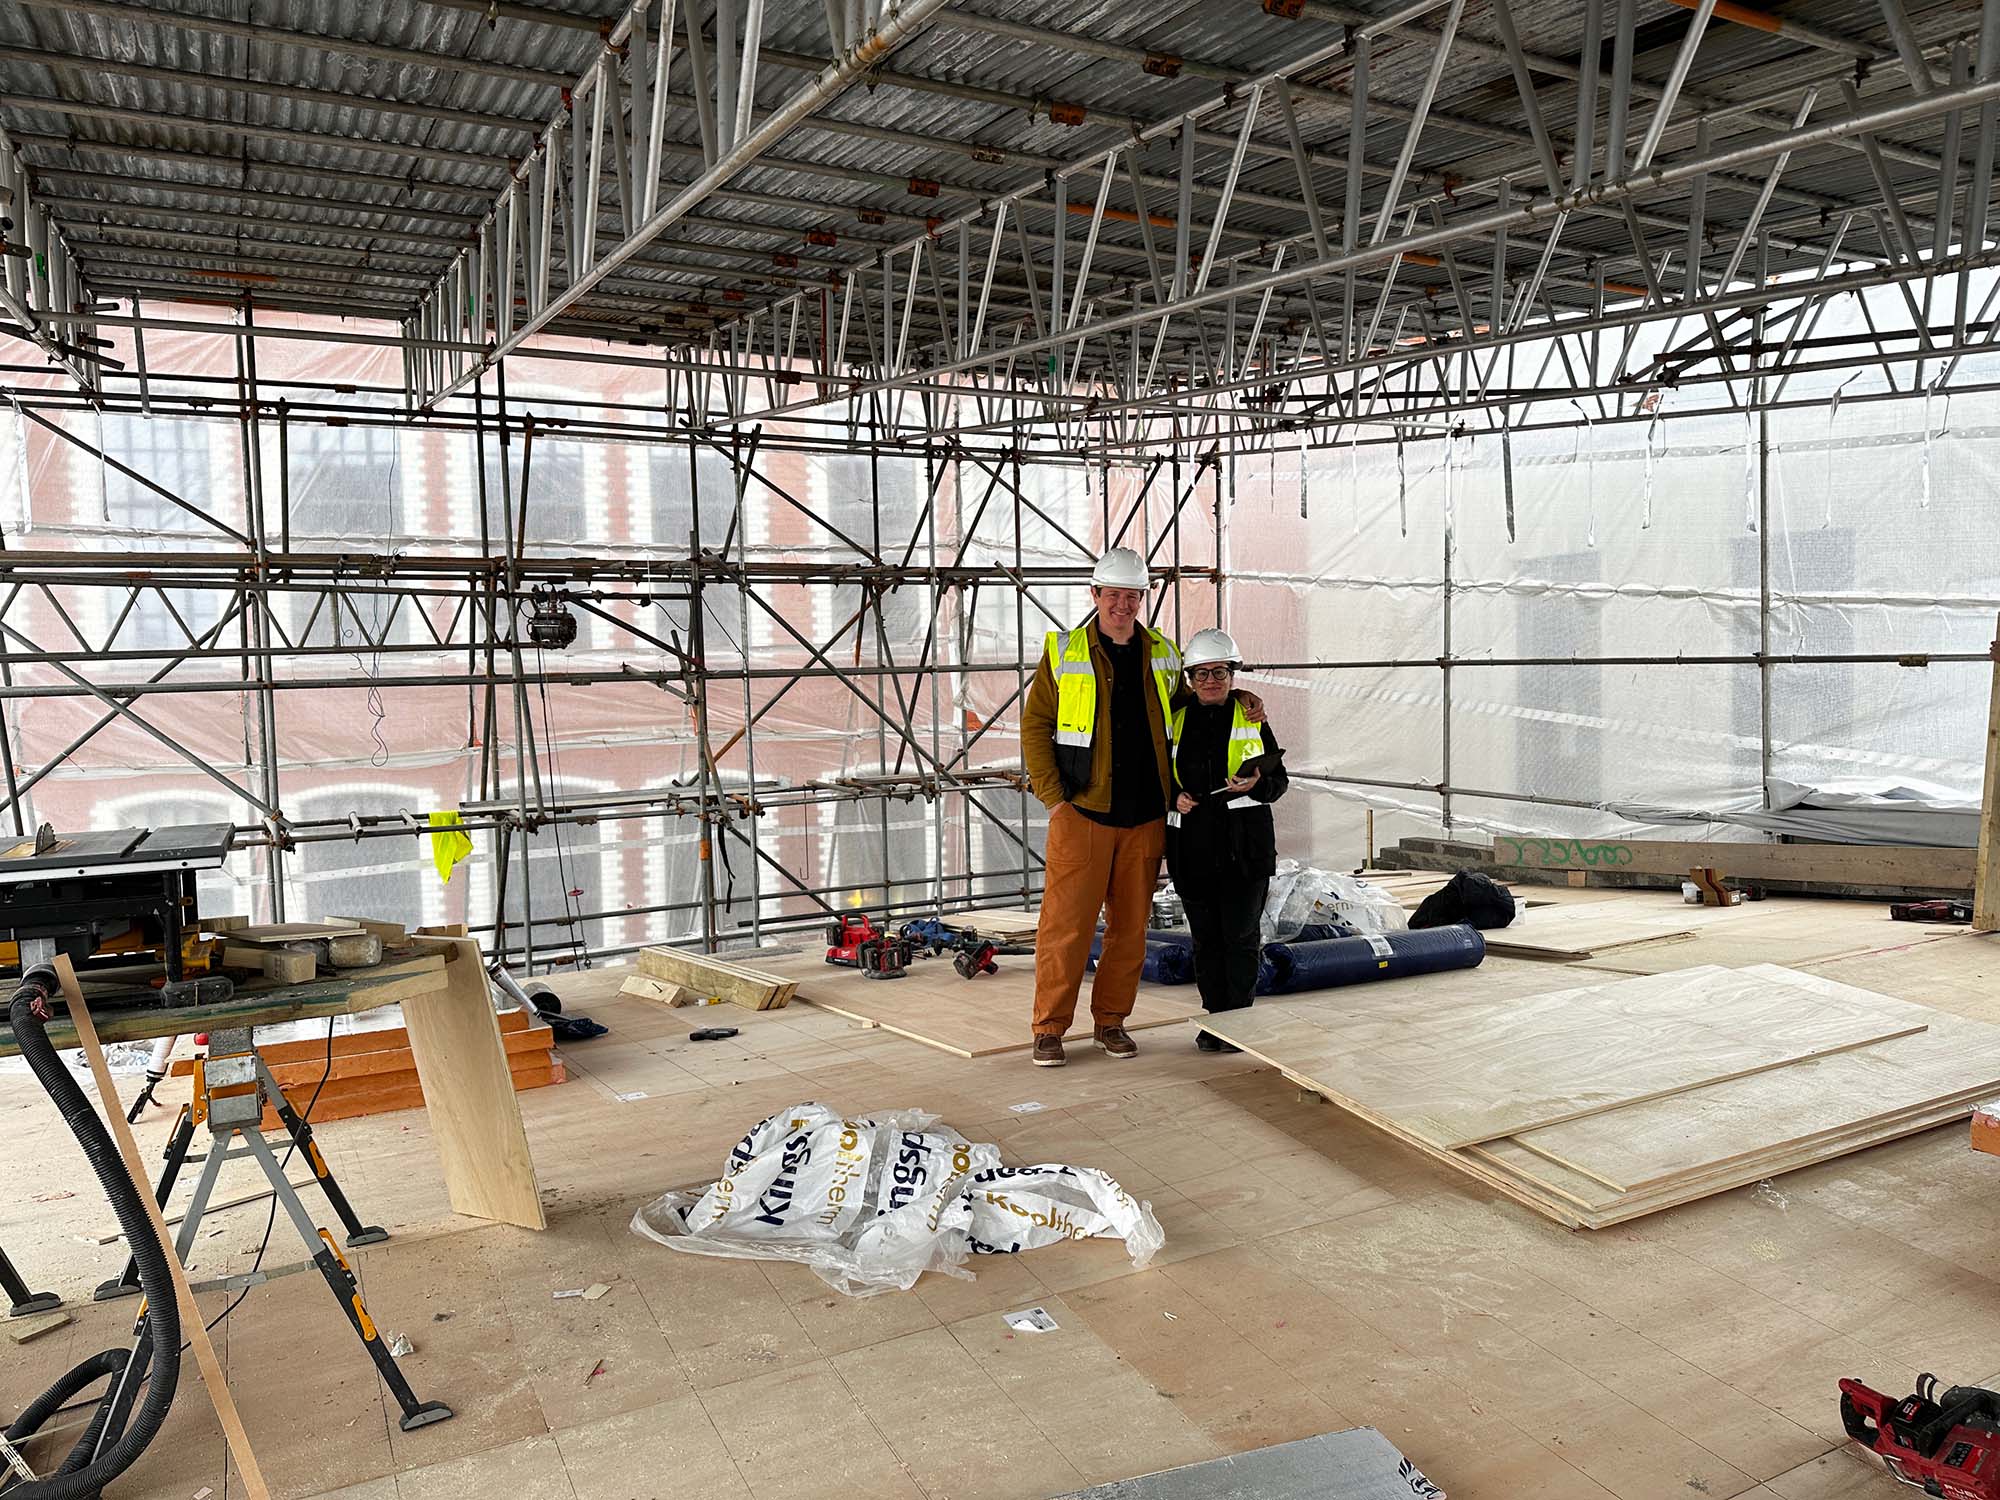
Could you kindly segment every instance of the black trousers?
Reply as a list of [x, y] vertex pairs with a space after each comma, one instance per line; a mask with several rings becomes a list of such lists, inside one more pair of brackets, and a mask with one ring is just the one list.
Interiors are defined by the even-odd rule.
[[1218, 1012], [1248, 1007], [1253, 1002], [1261, 952], [1260, 920], [1268, 897], [1268, 879], [1236, 880], [1224, 878], [1203, 889], [1179, 888], [1193, 940], [1193, 955], [1197, 985], [1205, 1011]]

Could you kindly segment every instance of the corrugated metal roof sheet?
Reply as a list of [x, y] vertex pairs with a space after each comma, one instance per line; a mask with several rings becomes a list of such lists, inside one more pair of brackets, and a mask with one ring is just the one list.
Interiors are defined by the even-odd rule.
[[[414, 308], [425, 275], [470, 239], [508, 173], [562, 106], [555, 79], [578, 79], [601, 53], [600, 31], [452, 5], [280, 0], [259, 4], [254, 37], [233, 0], [19, 1], [0, 9], [0, 115], [95, 285], [237, 287], [253, 298], [324, 298], [341, 277], [383, 308]], [[1388, 10], [1379, 0], [1350, 8], [1309, 0], [1300, 20], [1269, 14], [1254, 0], [1194, 0], [1168, 7], [1128, 0], [967, 0], [933, 24], [663, 239], [606, 282], [588, 320], [656, 328], [647, 298], [744, 294], [738, 311], [778, 296], [793, 276], [827, 279], [982, 199], [1020, 190], [1045, 299], [1059, 202], [1095, 204], [1100, 168], [1050, 178], [1051, 164], [1075, 161], [1224, 93], [1232, 84], [1337, 40], [1347, 20]], [[1469, 0], [1402, 200], [1435, 199], [1447, 221], [1494, 201], [1477, 183], [1508, 173], [1523, 195], [1541, 186], [1526, 115], [1485, 0]], [[1690, 151], [1695, 117], [1743, 100], [1762, 101], [1762, 115], [1716, 118], [1715, 142], [1767, 132], [1817, 82], [1816, 120], [1845, 113], [1837, 80], [1854, 75], [1853, 56], [1718, 19], [1704, 38], [1662, 156]], [[1762, 227], [1810, 242], [1772, 267], [1807, 265], [1843, 210], [1876, 194], [1868, 161], [1848, 144], [1797, 152]], [[1433, 59], [1443, 6], [1374, 45], [1364, 205], [1378, 203]], [[1269, 265], [1269, 242], [1306, 232], [1301, 186], [1274, 110], [1264, 109], [1222, 245]], [[1583, 306], [1592, 273], [1631, 283], [1642, 276], [1621, 210], [1576, 214], [1552, 263], [1554, 301]], [[768, 0], [766, 43], [802, 59], [759, 69], [759, 107], [775, 107], [832, 53], [818, 0]], [[1332, 159], [1348, 153], [1354, 60], [1343, 53], [1299, 73], [1298, 121], [1308, 149]], [[1131, 185], [1121, 171], [1099, 242], [1091, 295], [1113, 297], [1148, 271]], [[1814, 0], [1775, 7], [1788, 18], [1888, 56], [1880, 11], [1870, 0]], [[1561, 61], [1577, 57], [1583, 14], [1573, 0], [1516, 0], [1512, 10], [1529, 51]], [[1665, 78], [1692, 18], [1670, 0], [1640, 0], [1635, 77]], [[1206, 116], [1197, 153], [1196, 246], [1203, 244], [1241, 108]], [[1711, 182], [1706, 203], [1708, 242], [1726, 255], [1753, 204], [1762, 170]], [[1537, 101], [1568, 170], [1578, 90], [1570, 63], [1535, 70]], [[1892, 178], [1916, 203], [1942, 128], [1935, 121], [1885, 139]], [[1686, 186], [1650, 195], [1640, 213], [1652, 257], [1685, 251]], [[1139, 151], [1147, 213], [1173, 215], [1179, 148], [1163, 138]], [[669, 191], [701, 170], [694, 112], [681, 101], [667, 113]], [[1968, 35], [1977, 12], [1941, 0], [1911, 8], [1914, 29], [1932, 44]], [[1026, 283], [1010, 243], [994, 316], [1019, 316]], [[1346, 173], [1331, 159], [1311, 171], [1329, 222], [1338, 220]], [[1096, 55], [1094, 43], [1184, 58], [1179, 76], [1155, 77], [1130, 57]], [[1867, 71], [1864, 100], [1895, 98], [1905, 85], [1893, 63]], [[1847, 251], [1884, 254], [1873, 218], [1864, 212], [1848, 231]], [[1482, 300], [1491, 256], [1467, 246], [1460, 270]], [[561, 15], [610, 22], [618, 0], [571, 0]], [[615, 237], [614, 173], [605, 170], [599, 233]], [[1074, 215], [1063, 225], [1072, 269], [1090, 225]], [[1407, 265], [1399, 281], [1422, 288], [1446, 272]], [[1050, 119], [1051, 101], [1085, 108], [1080, 126]], [[684, 52], [670, 75], [679, 95], [693, 87]], [[1278, 315], [1301, 316], [1303, 291], [1279, 297]], [[1655, 105], [1633, 99], [1635, 140]], [[834, 232], [834, 247], [803, 244], [808, 231]], [[986, 259], [983, 233], [970, 248], [975, 273]], [[911, 179], [940, 184], [936, 198], [911, 191]], [[798, 255], [796, 273], [771, 258]]]

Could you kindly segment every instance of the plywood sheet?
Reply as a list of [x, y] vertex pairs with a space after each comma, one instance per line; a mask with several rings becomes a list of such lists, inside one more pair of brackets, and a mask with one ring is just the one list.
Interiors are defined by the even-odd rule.
[[1484, 933], [1488, 952], [1509, 956], [1566, 961], [1589, 958], [1637, 947], [1691, 939], [1701, 924], [1701, 913], [1667, 897], [1643, 896], [1581, 905], [1538, 907], [1520, 913], [1509, 927]]
[[[902, 980], [872, 980], [853, 970], [826, 965], [822, 955], [803, 954], [760, 960], [760, 967], [797, 983], [796, 1000], [967, 1058], [1030, 1050], [1032, 1044], [1033, 960], [1025, 957], [1000, 958], [1001, 972], [968, 981], [959, 977], [946, 957], [917, 961]], [[1201, 1011], [1194, 986], [1163, 987], [1141, 984], [1136, 1008], [1126, 1024], [1132, 1031], [1177, 1024]], [[1092, 1033], [1087, 980], [1079, 997], [1077, 1020], [1065, 1040], [1088, 1039]]]
[[446, 949], [447, 986], [441, 991], [404, 1004], [404, 1019], [452, 1207], [459, 1213], [539, 1230], [546, 1227], [536, 1176], [479, 945], [471, 938], [437, 940]]
[[256, 945], [280, 945], [292, 942], [362, 935], [366, 930], [353, 922], [344, 920], [336, 922], [294, 922], [246, 926], [229, 931], [230, 942]]
[[[1633, 1192], [1821, 1140], [1936, 1103], [1964, 1101], [2000, 1090], [2000, 1028], [1923, 1007], [1908, 1006], [1926, 1025], [1925, 1031], [1529, 1131], [1515, 1138], [1522, 1147], [1620, 1192]], [[1766, 965], [1743, 971], [1771, 975], [1836, 1001], [1864, 997], [1884, 1009], [1904, 1004], [1830, 980]]]
[[1415, 1500], [1415, 1496], [1445, 1500], [1445, 1494], [1375, 1428], [1356, 1428], [1282, 1443], [1128, 1479], [1110, 1481], [1061, 1497], [1057, 1500], [1218, 1500], [1254, 1496], [1261, 1500]]
[[1362, 1021], [1329, 1006], [1258, 1008], [1206, 1018], [1205, 1028], [1290, 1072], [1306, 1076], [1326, 1096], [1404, 1137], [1448, 1150], [1923, 1029], [1924, 1022], [1902, 1005], [1827, 999], [1770, 976], [1706, 967], [1485, 1004], [1428, 1011], [1421, 981], [1398, 983], [1403, 1012]]
[[1473, 1174], [1547, 1214], [1583, 1228], [1605, 1228], [1707, 1196], [1738, 1188], [1850, 1153], [1961, 1120], [1974, 1110], [1972, 1102], [1948, 1102], [1908, 1112], [1806, 1145], [1724, 1167], [1641, 1193], [1614, 1195], [1593, 1180], [1530, 1153], [1513, 1141], [1493, 1142], [1456, 1154]]
[[1033, 940], [1038, 933], [1039, 909], [1025, 910], [1018, 907], [977, 909], [952, 915], [946, 919], [954, 925], [972, 928], [983, 935], [1012, 940]]

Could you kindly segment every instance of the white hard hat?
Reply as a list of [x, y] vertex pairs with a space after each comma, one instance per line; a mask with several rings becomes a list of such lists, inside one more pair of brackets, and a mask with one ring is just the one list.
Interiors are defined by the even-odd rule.
[[1217, 664], [1238, 664], [1242, 658], [1233, 637], [1219, 628], [1209, 628], [1198, 632], [1188, 643], [1183, 658], [1183, 668]]
[[1150, 589], [1151, 581], [1146, 563], [1137, 552], [1129, 548], [1114, 547], [1102, 555], [1096, 562], [1091, 579], [1092, 586], [1144, 590]]

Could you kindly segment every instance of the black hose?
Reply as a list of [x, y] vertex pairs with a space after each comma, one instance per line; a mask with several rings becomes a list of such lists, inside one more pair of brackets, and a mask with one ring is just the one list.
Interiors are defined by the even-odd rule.
[[3, 1433], [10, 1442], [20, 1442], [33, 1434], [57, 1411], [97, 1379], [123, 1369], [131, 1353], [126, 1347], [103, 1351], [83, 1361], [61, 1376], [50, 1388], [24, 1408]]
[[[105, 1125], [45, 1035], [57, 981], [51, 968], [39, 966], [25, 972], [8, 1005], [8, 1019], [22, 1056], [65, 1120], [100, 1182], [134, 1258], [143, 1295], [152, 1349], [162, 1353], [153, 1363], [146, 1390], [129, 1426], [95, 1459], [74, 1470], [16, 1485], [7, 1492], [10, 1500], [96, 1500], [106, 1485], [130, 1468], [158, 1433], [171, 1407], [178, 1381], [181, 1329], [176, 1293], [166, 1249]], [[69, 1398], [59, 1396], [48, 1411]], [[126, 1355], [116, 1351], [122, 1368]]]

